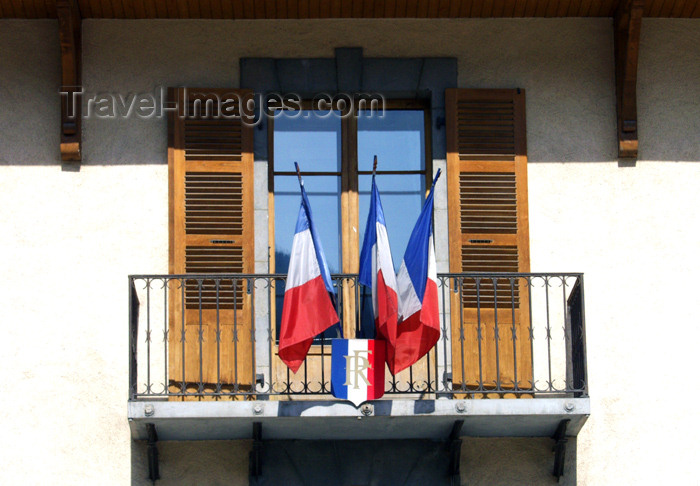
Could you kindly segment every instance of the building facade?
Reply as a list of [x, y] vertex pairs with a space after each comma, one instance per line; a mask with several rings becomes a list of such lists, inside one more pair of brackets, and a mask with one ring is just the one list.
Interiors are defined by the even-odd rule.
[[[451, 423], [463, 419], [458, 466], [461, 484], [554, 484], [551, 428], [558, 416], [572, 416], [561, 482], [572, 484], [628, 484], [647, 481], [693, 483], [692, 454], [695, 429], [691, 389], [697, 333], [692, 315], [692, 277], [699, 266], [691, 251], [700, 241], [697, 215], [700, 151], [700, 27], [697, 6], [684, 18], [642, 18], [636, 84], [638, 155], [634, 161], [619, 157], [616, 102], [615, 21], [609, 16], [502, 18], [148, 19], [111, 19], [83, 13], [81, 36], [82, 135], [80, 163], [61, 161], [61, 50], [56, 18], [18, 19], [3, 10], [0, 20], [0, 195], [5, 274], [0, 289], [6, 309], [2, 363], [12, 385], [2, 397], [2, 430], [10, 440], [0, 461], [7, 481], [27, 484], [150, 483], [146, 423], [156, 423], [160, 484], [276, 484], [314, 484], [335, 477], [356, 485], [407, 481], [422, 484], [449, 480]], [[585, 392], [527, 398], [487, 398], [452, 387], [469, 373], [458, 372], [453, 331], [460, 314], [449, 291], [441, 304], [444, 346], [427, 366], [436, 388], [393, 398], [393, 409], [384, 419], [376, 402], [372, 414], [323, 402], [332, 412], [281, 411], [306, 402], [286, 395], [262, 398], [271, 381], [284, 382], [286, 373], [274, 363], [274, 295], [262, 292], [248, 297], [255, 308], [247, 328], [257, 340], [250, 347], [249, 379], [229, 380], [250, 386], [250, 401], [179, 401], [147, 396], [149, 383], [166, 384], [177, 345], [165, 331], [173, 315], [172, 296], [126, 285], [128, 275], [178, 275], [172, 227], [174, 151], [182, 150], [172, 116], [129, 114], [125, 104], [101, 111], [100, 98], [149, 94], [158, 102], [182, 87], [300, 94], [301, 100], [320, 92], [381, 93], [390, 102], [412, 100], [404, 109], [426, 113], [422, 136], [424, 178], [446, 171], [436, 193], [435, 228], [438, 271], [444, 275], [470, 271], [456, 268], [454, 210], [450, 170], [463, 159], [451, 148], [452, 108], [468, 89], [498, 90], [523, 97], [522, 151], [514, 148], [513, 159], [526, 155], [525, 215], [517, 221], [529, 229], [529, 267], [523, 273], [585, 275]], [[266, 117], [250, 128], [249, 217], [254, 229], [243, 243], [248, 259], [238, 274], [274, 274], [275, 225], [272, 156], [278, 141]], [[552, 365], [563, 382], [572, 383], [570, 348], [551, 353], [548, 376], [544, 334], [532, 340], [530, 380], [552, 381]], [[565, 304], [551, 313], [534, 303], [529, 309], [551, 317], [551, 336], [570, 344], [570, 317]], [[343, 229], [351, 242], [341, 246], [338, 273], [354, 274], [352, 230]], [[566, 405], [568, 400], [582, 409], [549, 411], [524, 402]], [[400, 405], [429, 402], [433, 411], [399, 412]], [[250, 467], [259, 447], [263, 469], [256, 481]], [[364, 226], [362, 202], [346, 210]], [[129, 327], [136, 301], [139, 328], [132, 337]], [[262, 443], [254, 441], [254, 422], [262, 423]], [[385, 471], [400, 462], [406, 476]], [[298, 451], [328, 467], [306, 464]], [[538, 413], [551, 420], [538, 429]], [[326, 449], [336, 440], [335, 459]], [[344, 144], [338, 159], [348, 158]], [[362, 455], [371, 448], [374, 460]]]

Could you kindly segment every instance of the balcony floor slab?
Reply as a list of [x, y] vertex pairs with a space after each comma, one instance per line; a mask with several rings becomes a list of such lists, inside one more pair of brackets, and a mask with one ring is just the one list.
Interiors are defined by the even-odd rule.
[[465, 420], [460, 435], [479, 437], [551, 437], [562, 419], [570, 419], [566, 435], [576, 436], [590, 415], [590, 398], [539, 398], [534, 399], [412, 400], [380, 400], [369, 402], [372, 406], [371, 415], [365, 415], [361, 408], [356, 408], [348, 402], [328, 401], [309, 401], [185, 402], [136, 400], [128, 402], [128, 418], [133, 440], [147, 439], [146, 424], [154, 423], [160, 440], [224, 440], [252, 438], [253, 422], [262, 423], [263, 439], [335, 440], [426, 439], [445, 440], [449, 435], [455, 421]]

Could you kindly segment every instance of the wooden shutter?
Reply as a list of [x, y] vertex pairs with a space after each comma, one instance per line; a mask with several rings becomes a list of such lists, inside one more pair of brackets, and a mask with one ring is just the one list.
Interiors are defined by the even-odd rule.
[[[249, 91], [182, 88], [170, 91], [170, 99], [178, 102], [178, 110], [170, 113], [169, 122], [170, 272], [174, 274], [250, 274], [254, 273], [253, 170], [253, 129], [240, 118], [244, 100], [253, 96]], [[251, 301], [246, 278], [221, 280], [217, 288], [216, 281], [209, 279], [189, 279], [170, 283], [169, 379], [171, 391], [179, 392], [183, 382], [189, 391], [226, 391], [251, 386], [254, 382], [253, 346], [251, 340]]]
[[[488, 90], [450, 89], [446, 91], [448, 199], [450, 249], [450, 271], [454, 273], [473, 272], [529, 272], [529, 241], [527, 191], [527, 166], [525, 120], [525, 93], [521, 90]], [[504, 278], [496, 281], [489, 279], [479, 280], [478, 303], [476, 279], [464, 279], [452, 299], [452, 320], [453, 382], [455, 387], [478, 388], [480, 383], [486, 388], [513, 388], [516, 380], [519, 388], [529, 388], [532, 377], [531, 348], [529, 334], [528, 287], [524, 279], [512, 281]]]

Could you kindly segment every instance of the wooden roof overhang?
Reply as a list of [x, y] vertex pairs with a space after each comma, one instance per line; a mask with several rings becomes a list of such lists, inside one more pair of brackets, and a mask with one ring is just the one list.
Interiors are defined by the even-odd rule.
[[637, 64], [642, 17], [700, 18], [700, 0], [404, 0], [149, 0], [0, 0], [0, 19], [12, 18], [25, 19], [58, 19], [62, 62], [61, 131], [61, 158], [65, 161], [79, 161], [81, 157], [81, 110], [79, 102], [73, 110], [72, 93], [80, 89], [81, 75], [81, 19], [209, 19], [250, 20], [352, 18], [374, 18], [378, 19], [417, 18], [423, 19], [498, 18], [610, 17], [614, 19], [615, 60], [618, 155], [622, 158], [636, 158], [638, 150], [636, 100]]
[[[620, 0], [278, 0], [74, 0], [83, 18], [140, 19], [301, 19], [340, 18], [471, 18], [486, 17], [509, 18], [534, 17], [614, 17]], [[57, 18], [57, 4], [61, 0], [0, 0], [0, 18]], [[645, 0], [643, 7], [643, 17], [700, 18], [700, 0]]]

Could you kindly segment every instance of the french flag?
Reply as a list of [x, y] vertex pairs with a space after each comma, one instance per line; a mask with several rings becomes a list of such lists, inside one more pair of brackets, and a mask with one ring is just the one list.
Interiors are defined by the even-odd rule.
[[340, 321], [334, 306], [335, 294], [325, 257], [313, 223], [311, 210], [297, 164], [295, 163], [299, 177], [302, 199], [293, 241], [285, 290], [282, 316], [280, 326], [279, 357], [295, 374], [298, 370], [306, 357], [314, 337]]
[[398, 297], [396, 278], [389, 242], [380, 195], [373, 174], [370, 207], [360, 259], [359, 282], [372, 290], [372, 304], [377, 338], [386, 341], [386, 353], [390, 371], [394, 372], [392, 365], [397, 335]]
[[438, 170], [427, 198], [409, 240], [402, 263], [397, 276], [398, 296], [398, 324], [392, 373], [398, 373], [415, 363], [432, 349], [440, 338], [437, 277], [432, 226], [434, 187], [442, 171]]

